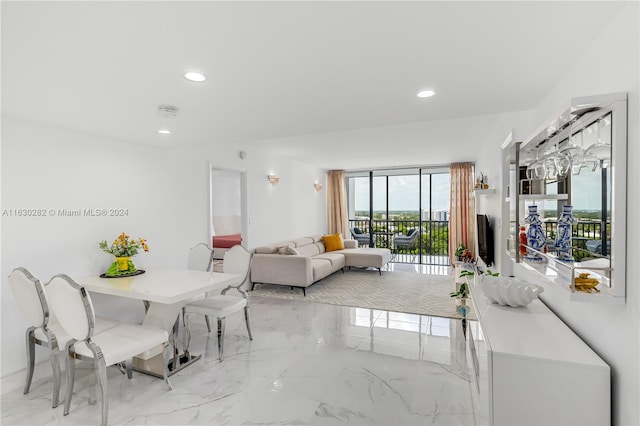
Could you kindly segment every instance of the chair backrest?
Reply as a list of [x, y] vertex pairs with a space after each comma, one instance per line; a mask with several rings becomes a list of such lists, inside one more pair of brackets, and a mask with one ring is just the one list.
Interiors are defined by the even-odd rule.
[[43, 327], [48, 323], [49, 317], [49, 308], [43, 286], [40, 281], [24, 268], [18, 267], [12, 271], [9, 277], [9, 284], [15, 300], [22, 314], [29, 324], [34, 327]]
[[206, 271], [210, 271], [213, 261], [212, 257], [213, 253], [211, 249], [204, 243], [199, 243], [192, 247], [189, 251], [187, 266], [188, 269], [193, 270]]
[[223, 273], [237, 274], [241, 277], [235, 282], [228, 285], [231, 287], [238, 287], [245, 281], [249, 271], [251, 260], [251, 253], [246, 250], [242, 245], [235, 245], [225, 253], [223, 263]]
[[417, 229], [412, 229], [408, 231], [406, 235], [409, 236], [411, 236], [416, 235], [417, 237]]
[[52, 309], [55, 313], [57, 319], [65, 331], [74, 339], [80, 341], [88, 340], [93, 334], [95, 323], [95, 316], [94, 311], [89, 293], [80, 285], [64, 274], [60, 274], [53, 277], [46, 287], [48, 298]]

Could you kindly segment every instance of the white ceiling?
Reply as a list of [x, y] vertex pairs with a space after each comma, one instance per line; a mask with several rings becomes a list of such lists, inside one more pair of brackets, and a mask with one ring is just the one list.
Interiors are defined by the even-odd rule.
[[[483, 2], [12, 2], [2, 1], [2, 113], [119, 140], [156, 146], [178, 146], [231, 143], [242, 147], [252, 141], [279, 138], [295, 145], [297, 136], [447, 119], [529, 109], [536, 105], [571, 64], [575, 54], [586, 48], [621, 5], [617, 2]], [[181, 109], [177, 117], [170, 119], [158, 116], [157, 106], [168, 103]], [[182, 77], [186, 70], [198, 70], [208, 75], [207, 83], [191, 83]], [[318, 152], [309, 151], [309, 162], [329, 168], [333, 166]], [[415, 93], [428, 87], [438, 92], [434, 98], [418, 99]], [[367, 154], [372, 163], [394, 154], [384, 152]], [[158, 128], [171, 128], [172, 135], [157, 135]], [[416, 144], [443, 143], [421, 139]]]

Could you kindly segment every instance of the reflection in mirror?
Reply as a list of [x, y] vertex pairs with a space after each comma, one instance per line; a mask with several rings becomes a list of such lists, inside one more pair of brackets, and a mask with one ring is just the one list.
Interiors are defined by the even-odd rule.
[[579, 223], [574, 227], [574, 255], [577, 260], [584, 261], [601, 258], [610, 259], [611, 233], [611, 114], [609, 113], [573, 135], [581, 141], [581, 146], [587, 154], [586, 159], [576, 173], [571, 175], [571, 198], [574, 216], [579, 219]]

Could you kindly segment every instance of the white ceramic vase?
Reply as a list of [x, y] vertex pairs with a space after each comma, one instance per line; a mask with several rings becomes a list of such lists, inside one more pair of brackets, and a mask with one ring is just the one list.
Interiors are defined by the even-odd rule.
[[484, 293], [492, 302], [513, 307], [526, 306], [534, 300], [538, 298], [538, 295], [544, 291], [543, 287], [525, 282], [511, 277], [497, 277], [485, 275], [479, 277], [479, 284]]

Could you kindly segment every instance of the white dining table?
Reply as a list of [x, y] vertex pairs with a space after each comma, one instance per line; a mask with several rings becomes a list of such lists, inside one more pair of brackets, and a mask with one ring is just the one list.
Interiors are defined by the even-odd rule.
[[[139, 275], [114, 278], [105, 278], [98, 276], [91, 276], [75, 279], [79, 284], [83, 286], [91, 293], [98, 293], [144, 301], [148, 307], [142, 324], [167, 330], [172, 338], [174, 356], [169, 366], [169, 375], [173, 374], [200, 358], [200, 356], [188, 353], [178, 353], [177, 337], [179, 324], [179, 315], [183, 306], [194, 298], [210, 292], [222, 289], [239, 276], [234, 274], [198, 271], [183, 269], [150, 269]], [[132, 363], [135, 370], [162, 378], [163, 364], [160, 346], [137, 356]]]

